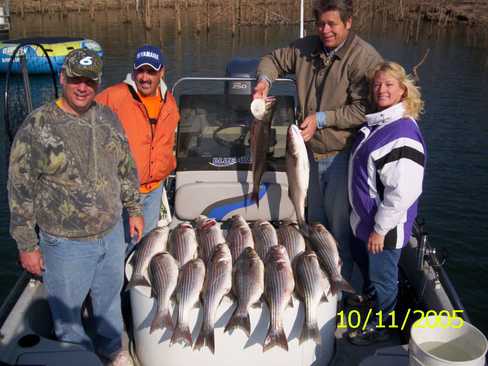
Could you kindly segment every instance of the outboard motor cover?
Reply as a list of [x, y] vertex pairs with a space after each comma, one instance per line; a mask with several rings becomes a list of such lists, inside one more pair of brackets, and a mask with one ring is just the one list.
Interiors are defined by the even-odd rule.
[[[229, 62], [226, 67], [226, 77], [243, 78], [256, 78], [256, 73], [259, 60], [255, 59], [235, 58]], [[226, 81], [225, 88], [225, 94], [232, 95], [252, 95], [252, 81]]]

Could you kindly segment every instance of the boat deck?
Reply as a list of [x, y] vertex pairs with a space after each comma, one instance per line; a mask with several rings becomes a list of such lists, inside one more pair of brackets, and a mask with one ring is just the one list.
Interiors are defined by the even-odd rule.
[[[336, 340], [335, 356], [329, 366], [339, 366], [360, 365], [361, 362], [365, 361], [368, 357], [376, 355], [378, 351], [384, 348], [396, 348], [402, 344], [401, 338], [399, 334], [395, 332], [391, 332], [391, 338], [386, 341], [377, 343], [367, 346], [356, 346], [351, 344], [345, 337], [345, 335], [348, 330], [343, 328], [337, 328], [335, 334], [335, 342]], [[399, 362], [394, 364], [397, 366], [408, 365], [408, 354], [404, 347], [403, 360], [407, 363], [401, 363], [402, 359], [399, 358]], [[377, 360], [375, 360], [374, 365], [380, 366]], [[384, 365], [392, 365], [388, 363]]]

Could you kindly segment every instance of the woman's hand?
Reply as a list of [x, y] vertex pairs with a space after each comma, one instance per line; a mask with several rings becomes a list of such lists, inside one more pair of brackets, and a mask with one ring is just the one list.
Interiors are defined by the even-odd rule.
[[373, 254], [376, 254], [382, 252], [384, 247], [384, 236], [379, 234], [374, 231], [370, 234], [368, 241], [368, 251]]

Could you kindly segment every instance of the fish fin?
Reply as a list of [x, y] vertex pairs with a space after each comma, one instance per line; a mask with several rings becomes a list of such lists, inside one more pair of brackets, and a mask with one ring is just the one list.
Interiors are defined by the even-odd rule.
[[261, 297], [259, 300], [252, 304], [251, 305], [252, 308], [262, 308], [262, 302], [264, 301]]
[[313, 339], [314, 340], [316, 344], [320, 345], [321, 343], [321, 336], [318, 327], [317, 323], [313, 324], [312, 326], [308, 326], [304, 322], [302, 329], [302, 331], [300, 335], [299, 342], [300, 345], [304, 342], [309, 339]]
[[324, 291], [321, 297], [320, 302], [327, 302], [329, 301], [325, 290]]
[[219, 304], [219, 305], [221, 304], [224, 297], [226, 297], [233, 302], [236, 302], [237, 301], [237, 297], [235, 295], [232, 291], [230, 291], [224, 295], [221, 300]]
[[192, 307], [193, 309], [198, 308], [200, 308], [201, 307], [203, 303], [202, 303], [199, 298], [197, 301], [196, 300]]
[[139, 276], [135, 275], [137, 276], [132, 276], [129, 282], [126, 286], [125, 291], [127, 291], [137, 286], [143, 286], [150, 287], [150, 284], [144, 276]]
[[213, 355], [214, 353], [215, 355], [215, 348], [214, 331], [212, 328], [208, 333], [204, 333], [203, 330], [200, 333], [194, 346], [194, 349], [198, 350], [202, 348], [205, 345], [209, 348]]
[[270, 329], [266, 338], [263, 345], [263, 352], [265, 352], [273, 347], [278, 345], [279, 346], [285, 350], [288, 351], [288, 343], [283, 327], [278, 328], [275, 333]]
[[165, 327], [171, 331], [173, 331], [173, 327], [174, 329], [172, 318], [169, 309], [166, 309], [166, 310], [158, 312], [151, 324], [149, 333], [151, 334], [154, 330], [159, 329], [163, 329], [163, 327]]
[[250, 329], [251, 329], [249, 313], [248, 312], [242, 313], [244, 312], [238, 312], [239, 308], [237, 307], [234, 312], [232, 316], [226, 326], [224, 332], [232, 331], [236, 328], [240, 328], [245, 332], [248, 337], [250, 336]]
[[[305, 296], [304, 295], [303, 288], [300, 284], [300, 282], [297, 277], [296, 279], [295, 277], [295, 282], [296, 286], [295, 285], [294, 291], [297, 297], [298, 298], [302, 300], [303, 300]], [[294, 267], [293, 272], [295, 275], [296, 277], [296, 271]]]
[[189, 329], [188, 325], [182, 325], [178, 323], [172, 335], [172, 337], [170, 343], [173, 344], [178, 343], [182, 343], [191, 347], [192, 345], [192, 340], [191, 333]]

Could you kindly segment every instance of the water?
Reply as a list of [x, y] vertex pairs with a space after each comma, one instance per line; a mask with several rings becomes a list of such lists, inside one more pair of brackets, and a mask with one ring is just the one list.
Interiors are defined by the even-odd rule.
[[[402, 26], [365, 29], [362, 33], [386, 58], [400, 62], [409, 70], [420, 61], [426, 50], [430, 48], [430, 54], [419, 70], [423, 95], [426, 102], [426, 112], [420, 123], [428, 148], [428, 163], [420, 214], [426, 221], [432, 245], [449, 251], [447, 270], [463, 301], [474, 324], [488, 334], [488, 296], [486, 276], [488, 272], [488, 143], [488, 125], [485, 121], [488, 114], [488, 49], [479, 42], [477, 35], [458, 28], [451, 30], [439, 29], [426, 25], [421, 28], [422, 39], [415, 43], [405, 43]], [[161, 20], [162, 27], [147, 33], [138, 21], [126, 24], [119, 23], [120, 14], [100, 12], [92, 23], [85, 15], [70, 14], [67, 18], [40, 16], [29, 16], [23, 21], [13, 16], [11, 37], [44, 36], [80, 36], [97, 40], [105, 50], [103, 85], [107, 86], [122, 80], [130, 69], [134, 49], [145, 42], [161, 44], [168, 58], [167, 81], [170, 86], [181, 76], [223, 76], [226, 64], [233, 56], [257, 57], [279, 46], [285, 46], [299, 34], [296, 26], [277, 26], [266, 29], [259, 27], [242, 27], [238, 36], [233, 38], [227, 25], [214, 25], [210, 33], [197, 35], [190, 30], [195, 18], [190, 14], [183, 24], [183, 34], [178, 37], [170, 14]], [[1, 136], [0, 175], [0, 257], [0, 302], [6, 296], [19, 273], [15, 246], [8, 234], [8, 210], [5, 186], [7, 145], [4, 131]], [[52, 97], [48, 78], [36, 78], [36, 85], [43, 90], [35, 94], [35, 104]], [[17, 106], [16, 114], [21, 115], [22, 107]], [[17, 105], [23, 104], [21, 98], [16, 98]]]
[[464, 362], [471, 361], [479, 357], [481, 352], [477, 352], [480, 354], [474, 355], [466, 351], [461, 345], [451, 344], [454, 342], [442, 342], [432, 341], [430, 342], [425, 342], [419, 345], [419, 349], [420, 348], [427, 353], [432, 356], [437, 357], [444, 361], [449, 362]]

